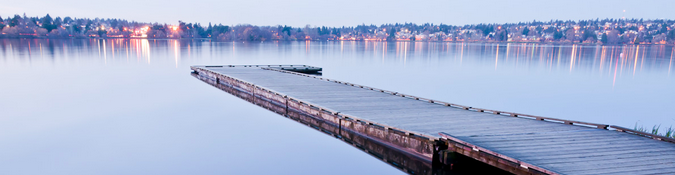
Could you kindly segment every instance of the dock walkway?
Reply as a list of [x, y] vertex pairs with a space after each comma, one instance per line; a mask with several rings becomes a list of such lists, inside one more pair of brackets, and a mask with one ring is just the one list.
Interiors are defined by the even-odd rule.
[[366, 136], [381, 140], [416, 155], [447, 164], [451, 163], [450, 154], [456, 153], [464, 155], [516, 174], [675, 174], [675, 145], [672, 139], [641, 133], [624, 128], [606, 125], [557, 119], [507, 112], [468, 107], [334, 80], [326, 78], [271, 68], [267, 66], [193, 66], [192, 69], [201, 76], [209, 78], [220, 84], [226, 84], [286, 107], [286, 110], [295, 110], [314, 115], [334, 123], [342, 130], [346, 129], [361, 133]]

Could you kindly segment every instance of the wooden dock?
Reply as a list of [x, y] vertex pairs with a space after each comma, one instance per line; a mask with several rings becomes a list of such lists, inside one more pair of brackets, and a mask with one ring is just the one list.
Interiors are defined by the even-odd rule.
[[[551, 118], [508, 112], [476, 108], [438, 101], [360, 85], [280, 69], [291, 65], [252, 65], [238, 66], [228, 65], [226, 66], [193, 66], [192, 70], [202, 78], [211, 80], [216, 84], [230, 87], [241, 93], [262, 99], [281, 114], [301, 113], [320, 120], [326, 131], [341, 133], [346, 131], [381, 142], [404, 151], [417, 158], [430, 160], [435, 164], [448, 165], [453, 163], [453, 154], [460, 154], [515, 174], [675, 174], [675, 139], [668, 138], [614, 126]], [[293, 65], [293, 67], [303, 67], [303, 65]]]

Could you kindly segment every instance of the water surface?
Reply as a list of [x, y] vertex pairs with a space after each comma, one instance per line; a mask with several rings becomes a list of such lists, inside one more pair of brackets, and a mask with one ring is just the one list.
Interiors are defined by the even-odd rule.
[[663, 128], [675, 124], [675, 111], [669, 110], [675, 103], [675, 83], [671, 75], [673, 51], [672, 46], [604, 46], [472, 43], [380, 42], [218, 42], [183, 40], [62, 40], [4, 39], [0, 42], [0, 166], [0, 174], [278, 174], [397, 174], [404, 173], [338, 140], [207, 85], [191, 76], [189, 65], [254, 64], [305, 64], [324, 68], [323, 76], [340, 80], [458, 104], [476, 107], [566, 119], [617, 125], [632, 128], [636, 123], [649, 127], [660, 124]]

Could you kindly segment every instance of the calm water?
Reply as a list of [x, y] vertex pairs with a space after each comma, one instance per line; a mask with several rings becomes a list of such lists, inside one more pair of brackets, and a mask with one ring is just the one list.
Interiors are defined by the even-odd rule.
[[600, 46], [517, 44], [338, 42], [280, 42], [244, 43], [177, 40], [34, 40], [0, 39], [0, 153], [0, 174], [311, 174], [398, 174], [402, 172], [338, 140], [205, 84], [190, 75], [189, 65], [248, 64], [305, 64], [324, 68], [323, 76], [345, 81], [469, 106], [560, 118], [633, 127], [636, 123], [649, 127], [660, 124], [664, 127], [675, 125], [675, 82], [672, 76], [674, 49], [670, 46]]

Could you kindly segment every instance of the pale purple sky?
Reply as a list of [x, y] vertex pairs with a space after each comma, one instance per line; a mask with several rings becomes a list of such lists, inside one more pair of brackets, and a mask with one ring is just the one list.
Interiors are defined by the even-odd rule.
[[635, 18], [656, 19], [660, 18], [675, 19], [675, 10], [669, 9], [675, 6], [675, 0], [508, 0], [436, 0], [414, 1], [384, 0], [339, 0], [327, 1], [293, 0], [282, 1], [276, 0], [198, 0], [167, 1], [163, 0], [124, 0], [102, 1], [64, 0], [0, 0], [0, 15], [4, 18], [11, 15], [25, 13], [29, 16], [43, 16], [48, 13], [53, 16], [117, 18], [146, 22], [156, 22], [174, 24], [179, 20], [205, 24], [209, 22], [229, 25], [236, 24], [304, 26], [308, 24], [314, 26], [354, 26], [360, 24], [375, 24], [412, 22], [417, 23], [440, 23], [456, 25], [483, 23], [500, 23], [539, 20], [547, 21], [552, 19], [573, 20], [602, 18]]

